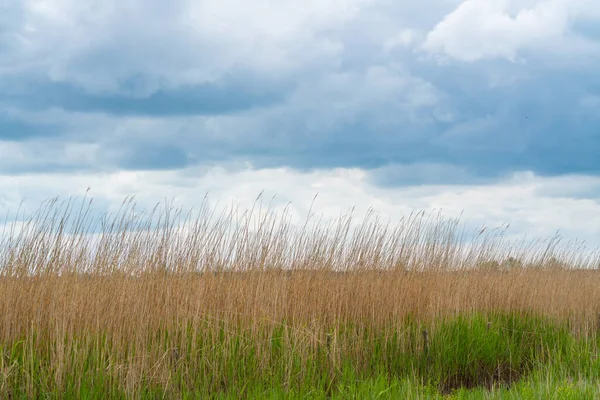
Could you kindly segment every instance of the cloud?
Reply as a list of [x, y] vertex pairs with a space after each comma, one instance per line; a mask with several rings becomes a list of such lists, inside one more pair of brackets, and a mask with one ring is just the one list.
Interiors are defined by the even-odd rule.
[[417, 162], [412, 164], [393, 164], [374, 169], [369, 172], [369, 182], [377, 186], [386, 187], [399, 187], [433, 185], [453, 185], [485, 183], [487, 179], [484, 179], [480, 176], [475, 175], [466, 168], [457, 166], [452, 164], [430, 163]]
[[118, 166], [124, 169], [141, 170], [157, 170], [180, 169], [190, 165], [189, 157], [186, 153], [183, 148], [166, 143], [154, 144], [149, 145], [145, 144], [137, 146], [127, 149], [119, 158]]
[[547, 51], [558, 47], [563, 51], [566, 40], [570, 44], [576, 43], [578, 38], [570, 29], [577, 17], [597, 8], [593, 3], [586, 0], [548, 0], [544, 1], [480, 0], [465, 0], [453, 11], [444, 17], [427, 35], [422, 47], [430, 52], [444, 54], [458, 60], [469, 62], [490, 58], [503, 58], [515, 63], [523, 50], [536, 51], [542, 49]]
[[[101, 147], [93, 143], [65, 143], [47, 138], [35, 138], [29, 140], [25, 143], [20, 141], [0, 141], [0, 174], [7, 176], [14, 176], [18, 182], [20, 176], [35, 174], [40, 174], [38, 180], [44, 180], [43, 174], [60, 173], [86, 173], [107, 169], [107, 165], [104, 161]], [[48, 196], [54, 196], [61, 193], [55, 193]]]
[[311, 0], [299, 7], [294, 1], [286, 0], [275, 3], [264, 0], [247, 3], [232, 1], [215, 1], [191, 2], [180, 0], [167, 3], [135, 0], [125, 5], [117, 0], [91, 4], [72, 0], [30, 1], [24, 0], [22, 7], [23, 11], [19, 23], [14, 23], [12, 36], [22, 43], [9, 54], [15, 61], [47, 72], [54, 81], [70, 81], [89, 92], [108, 92], [118, 90], [121, 81], [137, 74], [154, 77], [175, 86], [200, 84], [220, 79], [233, 70], [263, 71], [272, 75], [310, 65], [319, 65], [340, 50], [331, 39], [319, 35], [323, 30], [334, 29], [355, 16], [367, 0], [337, 0], [324, 3]]
[[80, 193], [91, 185], [109, 205], [119, 203], [124, 195], [137, 193], [151, 201], [174, 194], [190, 204], [208, 189], [228, 197], [254, 198], [262, 185], [296, 203], [299, 216], [318, 190], [325, 210], [333, 215], [349, 205], [375, 205], [389, 215], [398, 215], [412, 208], [442, 207], [452, 213], [464, 210], [477, 222], [503, 223], [508, 216], [516, 220], [515, 231], [545, 234], [561, 226], [574, 234], [589, 238], [597, 234], [597, 221], [588, 215], [597, 215], [596, 181], [600, 171], [598, 127], [600, 123], [599, 37], [600, 3], [594, 0], [425, 0], [419, 1], [347, 0], [295, 2], [291, 0], [242, 2], [233, 0], [96, 2], [67, 0], [24, 0], [5, 3], [0, 10], [0, 174], [6, 177], [5, 205], [23, 197], [40, 199], [59, 194]]
[[[194, 114], [181, 114], [195, 104], [185, 104], [153, 113], [143, 109], [149, 100], [127, 97], [126, 101], [140, 114], [116, 110], [121, 103], [105, 101], [102, 115], [79, 104], [78, 111], [50, 108], [43, 112], [24, 101], [21, 111], [11, 114], [12, 120], [21, 123], [62, 127], [53, 136], [44, 131], [30, 133], [27, 145], [31, 145], [32, 134], [48, 140], [54, 138], [59, 143], [97, 144], [101, 156], [90, 159], [86, 168], [103, 170], [115, 167], [151, 169], [238, 162], [248, 162], [257, 167], [290, 167], [304, 170], [341, 167], [380, 168], [389, 165], [447, 165], [464, 171], [476, 181], [484, 179], [492, 180], [522, 170], [531, 170], [544, 176], [576, 173], [598, 174], [600, 166], [595, 150], [600, 144], [595, 127], [599, 124], [592, 75], [575, 76], [565, 71], [546, 71], [534, 76], [516, 66], [482, 68], [452, 65], [438, 66], [415, 62], [393, 64], [340, 72], [314, 74], [311, 79], [301, 79], [278, 101], [261, 105], [246, 103], [247, 109], [227, 112], [218, 111]], [[232, 104], [239, 104], [243, 99], [230, 96]], [[281, 88], [267, 85], [266, 93]], [[141, 154], [154, 154], [143, 161]]]
[[[116, 212], [126, 196], [135, 194], [139, 211], [149, 211], [159, 202], [166, 200], [184, 208], [198, 206], [207, 193], [211, 203], [216, 206], [224, 206], [234, 201], [243, 208], [251, 207], [258, 194], [264, 189], [263, 199], [266, 204], [274, 195], [273, 206], [280, 212], [288, 205], [293, 224], [302, 224], [308, 215], [313, 198], [318, 194], [312, 209], [317, 218], [321, 216], [326, 220], [338, 217], [355, 206], [355, 216], [360, 221], [371, 207], [384, 222], [388, 219], [394, 224], [415, 210], [441, 211], [444, 217], [460, 217], [468, 232], [484, 225], [491, 229], [511, 223], [506, 238], [519, 241], [526, 233], [532, 239], [548, 239], [560, 231], [566, 241], [576, 239], [585, 240], [591, 249], [600, 245], [600, 202], [597, 196], [559, 197], [547, 192], [564, 183], [565, 179], [540, 177], [530, 173], [517, 174], [495, 184], [432, 184], [383, 187], [372, 182], [370, 174], [358, 169], [314, 170], [310, 172], [300, 172], [285, 168], [261, 169], [236, 169], [188, 167], [178, 171], [118, 171], [107, 173], [47, 174], [42, 181], [37, 174], [23, 175], [17, 180], [0, 179], [0, 202], [4, 209], [16, 210], [23, 199], [25, 210], [34, 211], [50, 192], [66, 195], [83, 196], [89, 186], [98, 212]], [[600, 186], [600, 178], [570, 176], [569, 181], [573, 187], [581, 187], [591, 184]]]
[[564, 175], [566, 176], [557, 177], [547, 181], [546, 184], [542, 185], [535, 190], [535, 196], [569, 199], [587, 199], [597, 201], [600, 205], [600, 181], [596, 177]]
[[280, 85], [272, 84], [247, 77], [238, 81], [233, 79], [173, 88], [156, 87], [152, 89], [143, 76], [134, 76], [120, 83], [119, 90], [123, 93], [113, 94], [109, 93], [103, 94], [88, 93], [82, 88], [72, 83], [44, 80], [40, 81], [16, 78], [18, 85], [5, 84], [0, 99], [23, 109], [43, 110], [54, 108], [78, 112], [99, 112], [117, 115], [151, 115], [156, 117], [186, 115], [216, 115], [242, 111], [271, 104], [282, 100], [286, 90]]
[[0, 112], [0, 140], [20, 141], [35, 137], [40, 137], [55, 136], [60, 133], [61, 130], [59, 126], [44, 124], [29, 123], [13, 116]]

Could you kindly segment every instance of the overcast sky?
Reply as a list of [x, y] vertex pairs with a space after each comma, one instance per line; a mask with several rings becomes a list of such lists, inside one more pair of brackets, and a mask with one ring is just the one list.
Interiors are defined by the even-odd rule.
[[0, 209], [15, 209], [23, 199], [32, 208], [51, 196], [83, 195], [88, 186], [102, 208], [114, 208], [128, 195], [137, 195], [138, 201], [149, 206], [168, 197], [183, 205], [197, 205], [208, 191], [215, 201], [250, 204], [262, 189], [282, 206], [291, 200], [293, 213], [304, 216], [317, 192], [316, 211], [335, 216], [355, 204], [359, 214], [371, 206], [378, 214], [397, 219], [414, 209], [441, 209], [449, 216], [462, 215], [469, 223], [496, 226], [510, 221], [512, 234], [547, 237], [559, 230], [566, 236], [600, 245], [600, 0], [248, 0], [98, 0], [17, 0], [0, 2]]

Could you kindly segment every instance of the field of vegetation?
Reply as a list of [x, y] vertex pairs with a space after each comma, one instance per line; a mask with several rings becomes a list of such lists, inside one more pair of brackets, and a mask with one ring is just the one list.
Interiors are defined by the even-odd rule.
[[576, 244], [565, 246], [558, 240], [510, 243], [503, 238], [503, 229], [469, 231], [458, 221], [417, 212], [396, 223], [386, 223], [371, 213], [358, 223], [348, 214], [327, 223], [309, 214], [305, 224], [292, 224], [286, 211], [276, 213], [259, 198], [253, 209], [240, 210], [233, 205], [219, 210], [204, 203], [188, 212], [165, 205], [140, 213], [132, 199], [126, 199], [118, 213], [99, 216], [90, 200], [60, 202], [55, 198], [30, 216], [17, 215], [16, 222], [6, 224], [0, 240], [0, 398], [137, 398], [444, 399], [600, 399], [600, 257]]

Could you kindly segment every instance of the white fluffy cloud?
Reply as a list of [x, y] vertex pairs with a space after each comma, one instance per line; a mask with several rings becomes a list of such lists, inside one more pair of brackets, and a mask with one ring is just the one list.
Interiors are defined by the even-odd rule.
[[430, 31], [423, 45], [426, 50], [443, 54], [464, 61], [474, 61], [487, 58], [504, 58], [516, 62], [520, 50], [551, 47], [559, 44], [552, 42], [562, 42], [566, 35], [570, 35], [569, 28], [574, 19], [579, 16], [597, 12], [599, 6], [587, 0], [465, 0]]
[[124, 80], [144, 73], [144, 83], [137, 82], [139, 95], [146, 95], [165, 85], [174, 86], [215, 80], [233, 70], [245, 69], [263, 71], [276, 75], [281, 71], [290, 71], [313, 64], [332, 63], [344, 46], [331, 38], [319, 35], [323, 31], [334, 31], [356, 15], [371, 0], [304, 1], [300, 3], [289, 0], [274, 2], [266, 0], [243, 2], [232, 0], [175, 1], [169, 2], [129, 0], [124, 1], [27, 0], [22, 3], [18, 17], [19, 27], [13, 30], [11, 40], [18, 42], [11, 57], [22, 66], [27, 65], [49, 71], [53, 79], [73, 81], [88, 91], [95, 92], [117, 91]]

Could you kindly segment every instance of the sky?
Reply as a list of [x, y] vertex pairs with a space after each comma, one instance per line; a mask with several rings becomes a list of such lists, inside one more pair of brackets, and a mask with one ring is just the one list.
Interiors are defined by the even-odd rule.
[[200, 203], [207, 192], [215, 204], [233, 201], [249, 206], [261, 191], [279, 207], [289, 204], [298, 221], [305, 217], [316, 194], [313, 210], [333, 218], [355, 205], [358, 215], [372, 207], [379, 215], [396, 220], [414, 210], [440, 210], [450, 217], [459, 216], [473, 226], [510, 224], [510, 234], [544, 238], [556, 234], [600, 246], [600, 2], [596, 0], [256, 0], [118, 0], [17, 0], [0, 2], [0, 211], [5, 213], [25, 204], [33, 210], [49, 197], [84, 196], [88, 187], [99, 208], [115, 210], [127, 195], [135, 195], [138, 202], [149, 207], [167, 198], [188, 207]]

